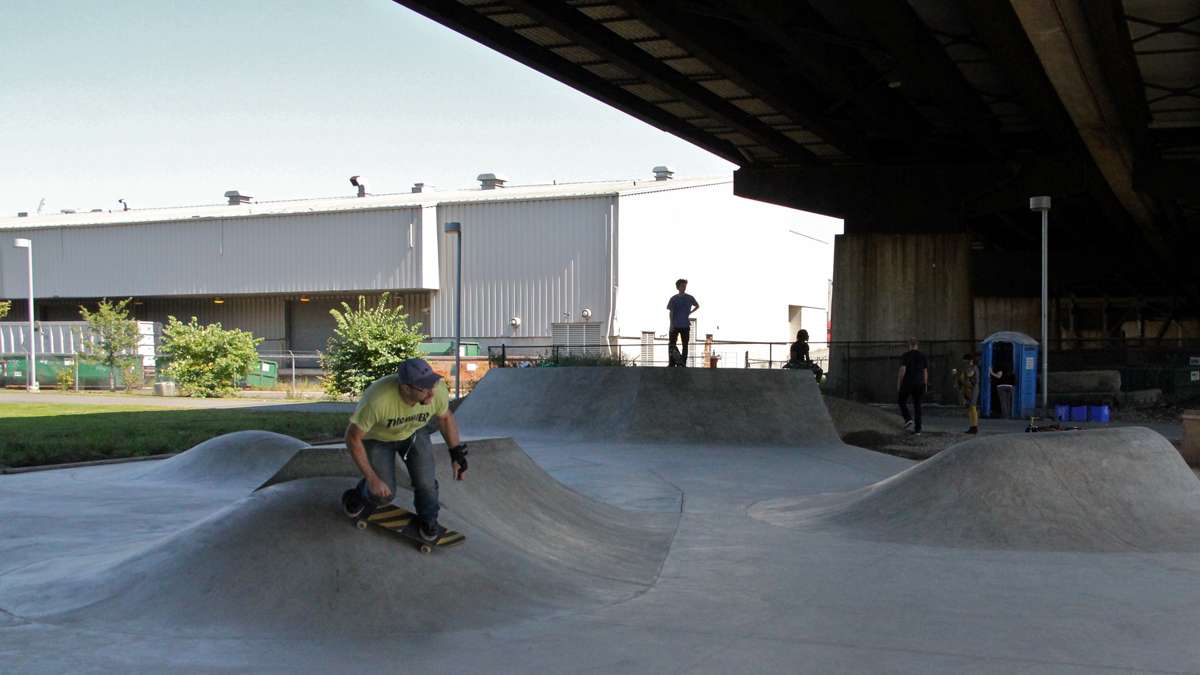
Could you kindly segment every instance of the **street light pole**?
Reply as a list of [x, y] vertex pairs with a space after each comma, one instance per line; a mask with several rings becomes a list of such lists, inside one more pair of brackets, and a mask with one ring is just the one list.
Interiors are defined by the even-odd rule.
[[1051, 196], [1037, 196], [1030, 198], [1029, 205], [1031, 210], [1040, 212], [1042, 225], [1041, 252], [1041, 323], [1042, 407], [1043, 415], [1048, 414], [1048, 353], [1049, 349], [1048, 334], [1048, 214], [1051, 207]]
[[28, 348], [29, 360], [27, 365], [28, 369], [28, 391], [39, 391], [39, 386], [36, 377], [36, 353], [35, 334], [33, 272], [32, 240], [23, 238], [15, 238], [14, 247], [27, 249], [28, 292], [29, 290], [28, 301], [29, 338]]
[[455, 317], [455, 399], [461, 398], [461, 301], [462, 279], [462, 233], [461, 222], [447, 222], [444, 227], [446, 234], [456, 234], [456, 284]]

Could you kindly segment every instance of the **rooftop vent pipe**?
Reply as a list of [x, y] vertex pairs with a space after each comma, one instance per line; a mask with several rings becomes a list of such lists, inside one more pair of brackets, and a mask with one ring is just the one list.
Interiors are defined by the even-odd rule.
[[357, 196], [361, 198], [366, 196], [366, 192], [365, 179], [363, 179], [358, 175], [350, 176], [350, 183], [357, 188]]
[[653, 171], [656, 181], [663, 181], [670, 180], [672, 177], [674, 172], [664, 165], [654, 166]]
[[250, 203], [252, 197], [247, 195], [242, 195], [238, 190], [231, 190], [224, 193], [224, 195], [228, 200], [228, 205], [237, 205]]
[[485, 173], [477, 175], [477, 180], [479, 180], [481, 185], [481, 189], [485, 190], [489, 190], [503, 187], [506, 181], [503, 179], [498, 177], [493, 173]]
[[425, 185], [423, 182], [417, 182], [412, 185], [411, 192], [414, 193], [422, 193]]

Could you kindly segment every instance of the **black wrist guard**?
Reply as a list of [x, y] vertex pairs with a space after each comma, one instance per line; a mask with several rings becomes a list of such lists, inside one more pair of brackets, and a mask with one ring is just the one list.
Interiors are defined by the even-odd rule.
[[452, 462], [458, 464], [461, 471], [465, 471], [467, 468], [467, 461], [466, 457], [468, 453], [466, 444], [464, 443], [448, 448], [448, 451]]

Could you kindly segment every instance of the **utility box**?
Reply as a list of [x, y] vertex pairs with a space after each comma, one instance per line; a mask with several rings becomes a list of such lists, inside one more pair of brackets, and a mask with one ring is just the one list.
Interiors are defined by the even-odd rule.
[[[980, 413], [985, 417], [992, 416], [993, 405], [999, 411], [999, 401], [994, 399], [994, 385], [1009, 385], [1013, 387], [1010, 418], [1021, 418], [1031, 416], [1036, 409], [1038, 356], [1039, 350], [1038, 342], [1029, 336], [1019, 332], [1001, 331], [982, 340], [980, 367], [981, 383]], [[998, 382], [989, 374], [994, 370], [1004, 373]]]

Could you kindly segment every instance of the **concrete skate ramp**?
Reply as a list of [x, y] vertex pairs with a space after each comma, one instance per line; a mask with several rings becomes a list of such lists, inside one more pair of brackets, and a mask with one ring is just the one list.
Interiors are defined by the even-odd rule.
[[210, 484], [251, 489], [263, 484], [309, 444], [292, 437], [267, 431], [239, 431], [218, 436], [203, 442], [180, 454], [152, 465], [148, 470], [136, 476], [135, 480], [165, 483]]
[[473, 433], [540, 433], [565, 438], [643, 441], [804, 445], [840, 442], [811, 373], [785, 370], [735, 369], [572, 367], [568, 368], [511, 368], [490, 370], [455, 414], [464, 428]]
[[[286, 636], [378, 636], [487, 627], [615, 602], [643, 593], [655, 582], [670, 545], [678, 515], [627, 512], [583, 498], [550, 479], [509, 440], [472, 443], [470, 481], [455, 483], [442, 474], [442, 522], [468, 535], [465, 544], [424, 557], [393, 535], [375, 528], [358, 532], [340, 511], [339, 494], [353, 483], [345, 478], [304, 478], [262, 488], [234, 504], [163, 539], [69, 579], [41, 579], [34, 570], [7, 576], [0, 606], [13, 615], [57, 624], [98, 624], [134, 633], [221, 637]], [[411, 493], [400, 491], [396, 502], [411, 504]]]
[[1132, 551], [1200, 551], [1200, 484], [1171, 443], [1151, 429], [1134, 427], [1093, 431], [989, 436], [959, 444], [893, 477], [854, 492], [760, 502], [750, 509], [752, 517], [784, 527], [836, 528], [856, 536], [885, 541], [971, 548], [1103, 552]]

